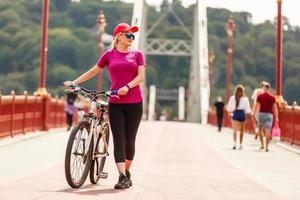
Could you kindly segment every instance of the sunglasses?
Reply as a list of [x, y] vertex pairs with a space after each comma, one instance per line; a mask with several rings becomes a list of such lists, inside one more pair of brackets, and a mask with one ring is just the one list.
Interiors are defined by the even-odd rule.
[[130, 39], [133, 40], [135, 39], [135, 35], [131, 33], [125, 33], [126, 39]]

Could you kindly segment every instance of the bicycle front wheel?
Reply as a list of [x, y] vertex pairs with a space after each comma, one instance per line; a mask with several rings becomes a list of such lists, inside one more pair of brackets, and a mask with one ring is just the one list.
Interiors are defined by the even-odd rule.
[[79, 188], [85, 181], [88, 175], [89, 170], [91, 165], [93, 148], [93, 139], [92, 137], [89, 147], [89, 149], [86, 154], [86, 148], [88, 148], [87, 139], [90, 133], [90, 127], [89, 122], [85, 121], [80, 121], [72, 130], [68, 141], [65, 156], [65, 173], [66, 179], [69, 185], [73, 188]]

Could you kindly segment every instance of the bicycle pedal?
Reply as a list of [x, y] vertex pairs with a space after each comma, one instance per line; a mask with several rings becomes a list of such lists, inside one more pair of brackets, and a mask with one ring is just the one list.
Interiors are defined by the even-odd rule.
[[101, 171], [103, 172], [100, 172], [98, 176], [103, 179], [106, 179], [108, 177], [108, 173]]

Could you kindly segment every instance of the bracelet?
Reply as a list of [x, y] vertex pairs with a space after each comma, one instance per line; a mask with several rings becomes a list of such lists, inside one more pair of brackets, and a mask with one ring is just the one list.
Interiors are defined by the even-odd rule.
[[129, 85], [127, 83], [126, 86], [128, 89], [129, 91], [131, 89]]

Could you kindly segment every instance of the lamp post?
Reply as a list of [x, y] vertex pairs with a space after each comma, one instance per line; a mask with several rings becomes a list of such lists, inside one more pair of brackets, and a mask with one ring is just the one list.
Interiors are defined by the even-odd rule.
[[278, 103], [279, 103], [283, 102], [282, 91], [282, 0], [277, 0], [278, 11], [277, 22], [277, 39], [276, 52], [277, 50], [276, 57], [276, 99]]
[[232, 45], [233, 31], [234, 31], [236, 27], [235, 23], [233, 19], [233, 16], [230, 16], [228, 20], [226, 25], [226, 29], [228, 37], [228, 41], [227, 58], [226, 76], [226, 101], [228, 101], [230, 96], [231, 88], [231, 72], [232, 60], [233, 50]]
[[42, 37], [40, 53], [40, 74], [39, 87], [36, 93], [38, 95], [42, 96], [47, 95], [46, 84], [46, 78], [47, 58], [47, 49], [48, 51], [47, 44], [48, 26], [48, 22], [49, 4], [49, 0], [43, 0], [43, 4], [42, 21]]
[[[100, 11], [96, 21], [98, 26], [99, 32], [98, 47], [99, 51], [99, 55], [101, 55], [104, 51], [103, 32], [104, 34], [105, 30], [106, 22], [104, 13], [101, 9]], [[102, 73], [101, 71], [98, 75], [98, 77], [97, 90], [100, 91], [102, 90]]]

